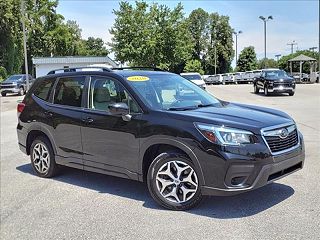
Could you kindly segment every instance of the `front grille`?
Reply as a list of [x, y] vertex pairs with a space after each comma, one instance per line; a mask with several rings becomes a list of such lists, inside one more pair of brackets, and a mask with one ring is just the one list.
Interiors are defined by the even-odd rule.
[[[272, 153], [275, 153], [283, 151], [291, 148], [297, 145], [299, 142], [297, 130], [294, 126], [294, 130], [290, 131], [287, 137], [283, 138], [280, 138], [282, 137], [276, 135], [272, 136], [273, 135], [264, 136], [265, 139]], [[276, 129], [277, 130], [272, 130], [273, 132], [278, 130]], [[280, 128], [279, 130], [282, 129], [284, 128]], [[287, 129], [291, 128], [289, 127], [290, 128], [285, 128]], [[290, 127], [293, 128], [293, 126]]]
[[278, 86], [288, 87], [292, 87], [292, 84], [290, 83], [274, 83], [274, 86], [280, 87]]

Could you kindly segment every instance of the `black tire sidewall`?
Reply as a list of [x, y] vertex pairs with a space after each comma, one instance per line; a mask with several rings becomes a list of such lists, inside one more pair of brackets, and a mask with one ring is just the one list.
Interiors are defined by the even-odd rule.
[[[45, 178], [49, 178], [55, 175], [57, 170], [57, 164], [56, 164], [54, 155], [53, 150], [51, 144], [47, 138], [43, 137], [37, 137], [32, 143], [30, 149], [30, 155], [31, 165], [33, 169], [37, 176]], [[38, 172], [34, 165], [33, 158], [33, 149], [36, 144], [39, 144], [37, 143], [41, 143], [45, 145], [48, 150], [50, 158], [49, 171], [48, 170], [45, 174]]]
[[[147, 181], [148, 189], [152, 197], [157, 203], [165, 208], [172, 210], [186, 210], [194, 207], [201, 201], [202, 197], [200, 183], [200, 175], [191, 161], [184, 155], [177, 153], [172, 153], [166, 152], [162, 153], [156, 157], [150, 166], [147, 175]], [[196, 173], [198, 178], [198, 188], [196, 194], [188, 201], [182, 204], [178, 203], [171, 202], [163, 198], [159, 192], [156, 185], [156, 173], [158, 172], [159, 168], [163, 166], [166, 162], [175, 161], [181, 161], [186, 163], [192, 167]]]
[[19, 93], [18, 94], [19, 96], [23, 96], [24, 94], [24, 88], [22, 87], [19, 88]]
[[269, 94], [267, 86], [264, 86], [264, 95], [266, 96], [270, 95]]

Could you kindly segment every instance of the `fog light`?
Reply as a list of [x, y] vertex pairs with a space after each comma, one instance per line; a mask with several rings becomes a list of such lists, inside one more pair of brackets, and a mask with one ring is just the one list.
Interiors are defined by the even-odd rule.
[[235, 177], [231, 179], [231, 184], [235, 186], [237, 186], [243, 184], [246, 178], [246, 176], [237, 176], [239, 177]]

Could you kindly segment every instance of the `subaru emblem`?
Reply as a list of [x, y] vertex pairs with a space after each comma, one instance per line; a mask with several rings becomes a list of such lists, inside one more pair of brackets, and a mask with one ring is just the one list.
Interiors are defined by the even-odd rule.
[[289, 133], [287, 129], [285, 128], [284, 128], [280, 130], [280, 136], [279, 134], [280, 138], [284, 139], [288, 137]]

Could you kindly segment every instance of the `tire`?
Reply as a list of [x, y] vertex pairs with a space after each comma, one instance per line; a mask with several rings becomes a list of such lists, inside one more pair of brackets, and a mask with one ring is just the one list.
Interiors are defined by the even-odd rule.
[[226, 82], [224, 81], [221, 83], [224, 85], [226, 85]]
[[270, 95], [268, 89], [266, 85], [265, 84], [264, 91], [264, 95], [266, 96]]
[[[173, 153], [164, 152], [157, 156], [153, 161], [148, 170], [147, 177], [147, 181], [148, 189], [153, 199], [160, 205], [165, 208], [172, 210], [177, 210], [181, 211], [193, 208], [200, 203], [202, 197], [199, 180], [200, 175], [195, 168], [192, 162], [184, 155]], [[177, 169], [181, 170], [180, 174], [176, 171]], [[164, 182], [166, 186], [163, 185]]]
[[23, 87], [20, 87], [19, 90], [18, 94], [19, 96], [23, 96], [25, 92]]
[[[56, 174], [58, 170], [58, 166], [55, 161], [55, 158], [51, 144], [48, 139], [42, 136], [41, 136], [37, 138], [32, 142], [30, 150], [30, 154], [31, 164], [34, 171], [38, 176], [44, 178], [48, 178], [52, 177]], [[46, 158], [47, 160], [44, 159]]]
[[254, 84], [254, 93], [257, 94], [258, 94], [260, 90], [257, 85], [258, 84]]
[[293, 96], [295, 92], [293, 91], [291, 92], [289, 92], [289, 96]]
[[0, 94], [4, 97], [7, 95], [5, 94], [7, 93], [3, 92]]

